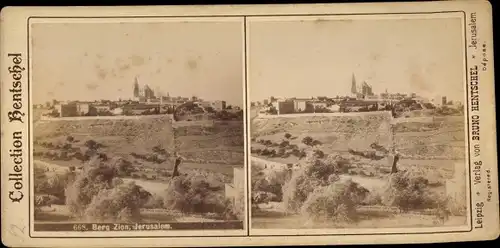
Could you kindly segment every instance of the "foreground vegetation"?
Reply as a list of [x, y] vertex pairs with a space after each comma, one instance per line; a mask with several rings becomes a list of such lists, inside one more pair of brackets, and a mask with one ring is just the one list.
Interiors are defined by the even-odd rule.
[[[63, 211], [68, 220], [81, 220], [87, 218], [94, 221], [156, 221], [160, 219], [178, 219], [182, 216], [197, 216], [212, 220], [235, 220], [243, 217], [241, 206], [234, 206], [233, 201], [227, 201], [224, 192], [224, 185], [231, 182], [234, 167], [241, 167], [243, 163], [243, 125], [241, 121], [216, 122], [206, 126], [193, 122], [188, 125], [175, 127], [168, 118], [159, 117], [150, 119], [80, 120], [40, 121], [36, 123], [34, 137], [36, 219], [50, 221]], [[172, 172], [176, 151], [184, 158], [180, 171], [180, 175], [172, 178]], [[46, 210], [58, 205], [64, 205], [65, 211], [56, 206], [58, 213], [50, 213]], [[51, 164], [64, 169], [59, 171], [49, 168]], [[154, 210], [155, 215], [145, 214], [146, 209]]]
[[206, 171], [189, 171], [166, 182], [166, 189], [160, 194], [149, 192], [134, 181], [126, 181], [122, 179], [119, 164], [106, 163], [104, 160], [94, 159], [79, 171], [68, 170], [57, 173], [35, 163], [35, 218], [42, 217], [46, 213], [42, 211], [42, 207], [54, 205], [66, 205], [70, 213], [70, 219], [98, 222], [114, 221], [127, 222], [137, 222], [143, 220], [141, 209], [163, 209], [168, 213], [197, 214], [215, 219], [228, 220], [236, 220], [243, 217], [242, 213], [237, 212], [239, 206], [233, 206], [232, 202], [225, 198], [223, 185], [219, 174]]
[[[258, 158], [252, 164], [252, 208], [254, 220], [267, 226], [273, 225], [265, 219], [269, 214], [278, 216], [277, 223], [282, 219], [297, 224], [311, 223], [317, 227], [325, 224], [329, 226], [348, 226], [367, 225], [367, 221], [380, 221], [403, 216], [418, 216], [423, 222], [414, 221], [415, 225], [441, 225], [449, 220], [459, 218], [465, 222], [465, 192], [452, 197], [447, 194], [446, 181], [461, 172], [454, 171], [455, 163], [463, 163], [465, 158], [464, 147], [463, 119], [456, 117], [435, 117], [432, 122], [421, 122], [409, 120], [404, 122], [391, 123], [391, 115], [377, 114], [362, 116], [342, 116], [328, 117], [320, 116], [256, 119], [252, 123], [252, 156]], [[401, 155], [397, 172], [391, 173], [388, 156], [391, 152], [391, 147], [395, 147]], [[302, 221], [293, 220], [292, 216], [300, 217]], [[402, 222], [390, 225], [406, 225]]]
[[427, 178], [425, 173], [420, 173], [416, 170], [401, 170], [393, 174], [389, 174], [383, 178], [383, 186], [369, 189], [352, 179], [346, 172], [352, 166], [347, 159], [337, 156], [322, 156], [311, 151], [296, 169], [289, 169], [285, 167], [280, 169], [266, 170], [259, 166], [252, 166], [252, 211], [258, 216], [260, 212], [265, 211], [259, 207], [274, 202], [279, 202], [282, 206], [282, 211], [287, 215], [298, 215], [313, 222], [320, 223], [326, 222], [337, 225], [354, 224], [362, 219], [366, 219], [366, 209], [372, 207], [392, 209], [397, 208], [401, 214], [415, 212], [419, 214], [434, 216], [439, 223], [443, 223], [451, 216], [465, 216], [466, 207], [464, 199], [457, 199], [449, 197]]

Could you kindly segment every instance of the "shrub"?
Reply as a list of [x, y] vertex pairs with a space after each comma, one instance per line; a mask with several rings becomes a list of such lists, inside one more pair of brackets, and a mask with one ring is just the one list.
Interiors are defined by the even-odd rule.
[[385, 205], [394, 206], [398, 207], [403, 211], [431, 208], [435, 208], [442, 203], [443, 199], [437, 194], [431, 192], [428, 180], [422, 176], [418, 176], [409, 171], [400, 171], [390, 175], [389, 182], [387, 187], [383, 195], [383, 200]]
[[70, 212], [75, 216], [79, 217], [83, 215], [85, 210], [95, 196], [101, 191], [113, 188], [113, 187], [121, 182], [116, 180], [117, 172], [113, 167], [98, 164], [96, 165], [91, 163], [90, 166], [84, 167], [82, 172], [78, 173], [74, 181], [68, 185], [65, 191], [66, 199], [66, 205], [68, 205]]
[[268, 156], [270, 153], [270, 149], [266, 148], [265, 148], [261, 150], [260, 155], [264, 156]]
[[91, 139], [89, 140], [88, 140], [83, 144], [88, 148], [94, 150], [98, 149], [99, 147], [98, 143], [95, 141]]
[[52, 173], [48, 176], [45, 172], [45, 168], [37, 166], [35, 166], [34, 177], [34, 181], [35, 189], [34, 187], [35, 194], [51, 195], [60, 199], [64, 202], [65, 196], [65, 189], [69, 183], [73, 180], [75, 175], [71, 172], [67, 172], [63, 174]]
[[302, 139], [302, 143], [307, 144], [305, 145], [311, 146], [313, 142], [313, 138], [309, 136], [307, 136]]
[[287, 139], [289, 139], [293, 136], [289, 133], [285, 133], [284, 137]]
[[93, 198], [85, 212], [85, 216], [92, 221], [111, 221], [134, 222], [140, 221], [140, 209], [152, 195], [133, 182], [128, 183], [122, 183], [110, 189], [102, 190]]
[[320, 158], [320, 159], [325, 157], [325, 153], [321, 150], [314, 150], [315, 155], [319, 158]]
[[285, 148], [290, 145], [290, 142], [287, 140], [282, 141], [279, 145], [279, 147], [284, 148]]
[[346, 173], [348, 172], [350, 167], [351, 167], [351, 162], [347, 159], [341, 156], [337, 155], [329, 154], [328, 156], [324, 157], [324, 158], [323, 162], [328, 165], [334, 167], [335, 169], [338, 173]]
[[339, 180], [339, 174], [344, 172], [348, 166], [343, 158], [339, 156], [334, 156], [330, 155], [326, 157], [318, 152], [313, 151], [308, 153], [305, 160], [300, 164], [300, 169], [291, 171], [290, 179], [286, 181], [283, 186], [283, 200], [287, 211], [294, 212], [298, 211], [307, 198], [316, 188], [329, 185]]
[[313, 152], [308, 154], [300, 169], [293, 171], [290, 179], [283, 185], [283, 201], [287, 211], [294, 212], [298, 211], [310, 193], [312, 193], [316, 188], [330, 184], [338, 179], [336, 168], [325, 163]]
[[206, 213], [210, 212], [215, 213], [223, 213], [226, 208], [224, 196], [218, 188], [212, 187], [206, 176], [199, 173], [190, 173], [190, 174], [178, 176], [169, 181], [169, 184], [165, 192], [164, 203], [165, 208], [173, 210], [177, 210], [188, 213]]
[[73, 136], [69, 135], [66, 137], [66, 141], [72, 143], [70, 142], [74, 142], [74, 140], [75, 140]]
[[308, 196], [301, 208], [301, 212], [304, 216], [313, 221], [323, 221], [328, 220], [338, 222], [345, 222], [350, 223], [357, 220], [356, 208], [361, 203], [368, 193], [369, 191], [350, 180], [342, 182], [336, 182], [330, 185], [317, 188]]
[[275, 155], [280, 156], [281, 156], [285, 155], [286, 151], [286, 149], [284, 148], [279, 148], [277, 154]]

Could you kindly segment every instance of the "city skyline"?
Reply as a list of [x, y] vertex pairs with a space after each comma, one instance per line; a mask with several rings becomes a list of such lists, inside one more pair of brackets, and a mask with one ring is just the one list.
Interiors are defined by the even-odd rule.
[[412, 93], [429, 98], [444, 96], [451, 100], [463, 100], [465, 91], [462, 26], [460, 18], [418, 19], [368, 19], [334, 20], [309, 18], [300, 20], [252, 20], [248, 22], [248, 60], [249, 68], [248, 72], [249, 96], [252, 101], [260, 101], [271, 96], [309, 98], [313, 96], [350, 96], [352, 75], [354, 74], [359, 85], [365, 82], [372, 86], [375, 94], [384, 92], [408, 94]]
[[[189, 97], [195, 96], [210, 100], [223, 100], [234, 106], [243, 106], [243, 32], [240, 22], [232, 20], [222, 21], [196, 21], [139, 23], [135, 22], [109, 23], [32, 23], [33, 88], [33, 102], [37, 104], [44, 103], [53, 99], [64, 101], [74, 100], [89, 101], [105, 99], [113, 100], [133, 98], [133, 90], [134, 78], [138, 76], [140, 84], [146, 85], [155, 90], [159, 89], [166, 94]], [[210, 35], [217, 32], [218, 36]], [[35, 90], [39, 87], [45, 90]], [[86, 37], [96, 37], [91, 39]]]

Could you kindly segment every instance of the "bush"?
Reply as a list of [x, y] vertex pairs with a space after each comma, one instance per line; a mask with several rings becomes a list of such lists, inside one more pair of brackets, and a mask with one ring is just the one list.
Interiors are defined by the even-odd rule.
[[356, 221], [357, 217], [356, 208], [361, 203], [368, 193], [368, 190], [349, 180], [344, 182], [336, 182], [330, 185], [321, 187], [314, 190], [307, 198], [301, 208], [301, 213], [307, 218], [313, 221], [319, 221], [324, 222], [325, 220], [349, 223]]
[[325, 153], [321, 150], [314, 150], [315, 155], [319, 158], [321, 159], [325, 157]]
[[285, 133], [284, 137], [287, 139], [289, 139], [293, 136], [289, 133]]
[[140, 221], [140, 209], [152, 195], [133, 182], [126, 183], [128, 184], [122, 183], [110, 189], [102, 190], [93, 198], [85, 212], [85, 216], [91, 221], [111, 221], [132, 222], [136, 222]]
[[395, 206], [404, 211], [423, 209], [435, 208], [442, 204], [443, 200], [442, 197], [437, 194], [431, 192], [428, 180], [422, 176], [418, 176], [409, 171], [400, 171], [390, 175], [389, 182], [387, 187], [383, 195], [383, 201], [385, 205]]
[[338, 175], [339, 171], [336, 167], [326, 163], [317, 156], [316, 153], [313, 152], [308, 154], [300, 169], [293, 171], [290, 179], [283, 185], [283, 201], [287, 211], [294, 212], [298, 211], [311, 193], [317, 188], [322, 186], [326, 186], [338, 180], [339, 179]]
[[282, 141], [279, 145], [279, 147], [284, 148], [285, 148], [290, 145], [290, 142], [287, 140]]
[[302, 139], [302, 143], [303, 143], [309, 146], [312, 146], [313, 140], [313, 138], [309, 136], [307, 136]]
[[279, 148], [277, 154], [275, 155], [280, 156], [281, 156], [285, 155], [286, 151], [286, 149], [284, 148]]
[[66, 141], [71, 143], [75, 141], [73, 140], [75, 140], [73, 136], [69, 135], [66, 137]]
[[119, 180], [115, 180], [118, 172], [113, 167], [102, 165], [98, 165], [90, 164], [90, 166], [84, 167], [83, 171], [77, 174], [75, 180], [69, 184], [65, 191], [66, 198], [66, 202], [72, 214], [77, 217], [81, 217], [84, 213], [85, 210], [95, 196], [101, 191], [110, 189], [121, 182]]
[[164, 203], [164, 207], [171, 210], [178, 210], [187, 213], [223, 213], [226, 208], [224, 195], [220, 192], [220, 188], [212, 186], [210, 182], [205, 175], [198, 173], [189, 173], [191, 174], [178, 176], [169, 181], [169, 184], [165, 192]]
[[73, 172], [68, 172], [61, 174], [52, 173], [48, 176], [45, 172], [45, 168], [43, 167], [35, 166], [34, 177], [34, 181], [35, 189], [34, 187], [35, 194], [47, 195], [51, 195], [60, 199], [64, 202], [65, 198], [65, 189], [69, 183], [73, 180], [75, 176]]

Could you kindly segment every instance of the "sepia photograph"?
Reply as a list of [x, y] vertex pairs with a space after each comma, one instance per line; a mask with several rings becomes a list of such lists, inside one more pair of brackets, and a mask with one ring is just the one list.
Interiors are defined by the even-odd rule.
[[251, 154], [251, 229], [419, 228], [467, 226], [468, 200], [466, 192], [467, 149], [465, 106], [465, 80], [463, 22], [459, 15], [374, 15], [357, 16], [320, 16], [268, 18], [249, 18], [247, 22], [248, 72], [250, 110]]
[[35, 19], [31, 19], [30, 32], [32, 84], [34, 220], [34, 232], [75, 231], [106, 231], [243, 229], [245, 216], [244, 115], [243, 27], [241, 18], [216, 19], [204, 18], [192, 18], [56, 19]]
[[492, 8], [488, 0], [432, 1], [433, 2], [240, 5], [36, 7], [7, 7], [0, 10], [1, 143], [2, 243], [8, 247], [200, 247], [415, 244], [495, 240], [500, 235], [493, 53]]

